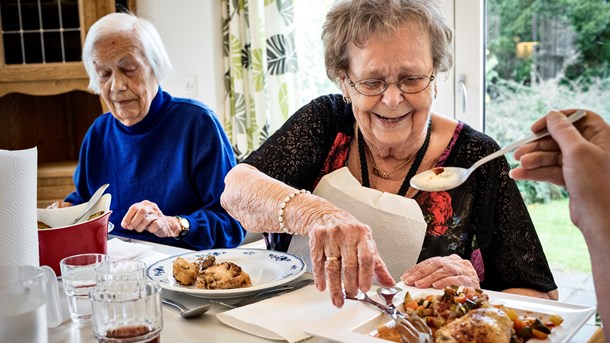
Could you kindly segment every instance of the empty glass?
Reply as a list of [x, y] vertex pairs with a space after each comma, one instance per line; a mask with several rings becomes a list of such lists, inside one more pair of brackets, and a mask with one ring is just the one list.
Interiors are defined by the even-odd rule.
[[141, 261], [126, 260], [118, 261], [112, 261], [108, 260], [100, 264], [94, 268], [96, 276], [96, 280], [98, 287], [108, 282], [121, 281], [131, 281], [146, 280], [145, 272], [146, 268], [146, 264]]
[[88, 324], [91, 320], [91, 301], [88, 293], [96, 286], [96, 276], [94, 268], [101, 263], [108, 260], [108, 255], [91, 253], [87, 254], [76, 255], [64, 258], [60, 262], [62, 277], [63, 288], [67, 295], [70, 313], [72, 321], [78, 324]]
[[93, 310], [93, 318], [92, 323], [95, 337], [99, 342], [116, 343], [158, 343], [160, 339], [160, 333], [163, 326], [162, 321], [160, 286], [152, 281], [116, 281], [100, 285], [91, 291], [91, 295]]

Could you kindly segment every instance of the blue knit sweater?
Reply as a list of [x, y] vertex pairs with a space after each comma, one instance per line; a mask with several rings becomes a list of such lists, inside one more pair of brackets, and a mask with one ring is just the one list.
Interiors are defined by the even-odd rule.
[[[106, 183], [110, 185], [106, 192], [112, 195], [110, 220], [115, 226], [114, 235], [149, 241], [197, 250], [212, 248], [235, 247], [241, 243], [245, 233], [238, 222], [229, 215], [220, 205], [220, 196], [224, 188], [224, 177], [235, 164], [235, 158], [230, 144], [215, 114], [202, 103], [188, 99], [174, 98], [160, 88], [153, 101], [148, 114], [141, 122], [131, 126], [125, 126], [113, 117], [111, 113], [106, 113], [97, 118], [87, 132], [82, 143], [78, 165], [74, 174], [76, 190], [64, 199], [76, 205], [87, 201], [99, 186]], [[141, 233], [123, 229], [120, 224], [130, 205], [147, 199], [157, 204], [164, 215], [172, 216], [179, 215], [190, 221], [190, 232], [181, 240], [170, 238], [160, 238], [146, 231]]]

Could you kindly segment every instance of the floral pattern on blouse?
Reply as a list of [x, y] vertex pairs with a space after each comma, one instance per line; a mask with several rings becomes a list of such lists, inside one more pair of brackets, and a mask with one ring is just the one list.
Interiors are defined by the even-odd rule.
[[[481, 287], [490, 290], [500, 291], [509, 288], [531, 288], [545, 293], [557, 288], [531, 219], [516, 184], [508, 175], [509, 167], [505, 158], [498, 158], [480, 167], [461, 186], [445, 192], [418, 192], [414, 198], [420, 205], [428, 226], [418, 261], [422, 261], [431, 257], [455, 254], [472, 262], [481, 280]], [[251, 165], [267, 175], [298, 189], [313, 190], [322, 176], [342, 167], [346, 164], [351, 140], [354, 136], [355, 119], [350, 104], [345, 104], [339, 94], [333, 94], [319, 97], [303, 107], [289, 118], [285, 124], [243, 162]], [[447, 165], [467, 168], [481, 158], [499, 149], [498, 144], [489, 137], [460, 122], [455, 131], [452, 139], [439, 159], [437, 166]], [[292, 235], [273, 233], [265, 234], [268, 249], [287, 251]]]

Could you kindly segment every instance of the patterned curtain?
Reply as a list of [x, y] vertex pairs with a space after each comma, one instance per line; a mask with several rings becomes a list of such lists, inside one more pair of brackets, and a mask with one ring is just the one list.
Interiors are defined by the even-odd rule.
[[280, 127], [297, 108], [300, 103], [298, 76], [298, 67], [296, 53], [294, 27], [294, 0], [222, 0], [223, 16], [223, 31], [225, 79], [225, 112], [223, 125], [231, 141], [238, 160], [242, 160], [268, 138], [270, 134]]

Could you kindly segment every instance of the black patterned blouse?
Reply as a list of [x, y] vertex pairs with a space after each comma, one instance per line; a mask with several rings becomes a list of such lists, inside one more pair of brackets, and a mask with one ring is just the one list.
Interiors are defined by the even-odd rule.
[[[557, 288], [529, 214], [515, 183], [508, 175], [509, 167], [505, 158], [498, 158], [477, 169], [463, 185], [452, 190], [441, 192], [418, 192], [414, 198], [420, 206], [428, 226], [419, 261], [435, 256], [444, 256], [455, 254], [472, 261], [481, 280], [481, 288], [500, 291], [509, 288], [532, 288], [546, 293]], [[346, 165], [355, 119], [350, 105], [344, 103], [340, 95], [328, 95], [317, 98], [299, 110], [273, 135], [244, 161], [266, 174], [295, 188], [313, 190], [321, 177]], [[468, 167], [481, 158], [499, 149], [497, 143], [486, 135], [460, 122], [451, 141], [436, 166]], [[287, 251], [291, 236], [287, 234], [266, 234], [267, 247], [274, 250]]]

